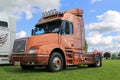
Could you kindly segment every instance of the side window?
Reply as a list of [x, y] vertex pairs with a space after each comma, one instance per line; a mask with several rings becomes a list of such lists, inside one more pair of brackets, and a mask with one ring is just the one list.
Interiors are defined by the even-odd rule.
[[65, 35], [72, 35], [73, 33], [73, 24], [67, 21], [65, 21], [63, 25], [63, 28], [62, 33]]
[[0, 27], [8, 27], [8, 23], [4, 21], [0, 21]]

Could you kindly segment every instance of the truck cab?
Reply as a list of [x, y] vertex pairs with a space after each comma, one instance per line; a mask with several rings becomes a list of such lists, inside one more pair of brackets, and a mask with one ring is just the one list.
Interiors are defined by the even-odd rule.
[[12, 49], [15, 38], [16, 30], [16, 24], [14, 23], [16, 23], [14, 18], [10, 17], [0, 17], [0, 64], [9, 64], [9, 57], [12, 52]]
[[[77, 66], [82, 64], [86, 64], [89, 66], [101, 66], [102, 63], [100, 54], [90, 54], [86, 53], [84, 48], [85, 46], [85, 37], [83, 19], [83, 11], [80, 9], [71, 9], [73, 10], [68, 10], [63, 12], [59, 12], [55, 10], [53, 10], [43, 13], [43, 17], [37, 22], [34, 28], [31, 32], [32, 36], [31, 37], [16, 39], [14, 43], [13, 49], [13, 53], [12, 53], [10, 62], [14, 64], [19, 63], [22, 69], [32, 69], [37, 66], [47, 66], [48, 70], [51, 71], [56, 72], [54, 71], [59, 71], [68, 66]], [[97, 59], [96, 61], [96, 57], [97, 55]]]

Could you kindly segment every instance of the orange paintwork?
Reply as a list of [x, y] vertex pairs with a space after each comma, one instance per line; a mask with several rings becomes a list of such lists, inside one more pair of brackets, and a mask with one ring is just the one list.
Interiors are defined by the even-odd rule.
[[[52, 21], [58, 19], [65, 20], [69, 21], [73, 23], [73, 30], [74, 34], [72, 35], [63, 35], [55, 33], [51, 33], [39, 35], [33, 36], [27, 38], [23, 38], [27, 40], [26, 47], [26, 49], [24, 53], [22, 54], [18, 54], [20, 53], [15, 54], [13, 53], [11, 57], [11, 62], [17, 61], [17, 60], [22, 62], [22, 64], [27, 64], [24, 62], [31, 61], [35, 61], [35, 65], [48, 65], [48, 61], [52, 51], [56, 49], [60, 49], [63, 53], [65, 58], [65, 65], [73, 65], [86, 64], [90, 64], [94, 63], [94, 55], [92, 54], [86, 54], [84, 50], [85, 44], [85, 40], [84, 27], [83, 20], [82, 16], [83, 12], [81, 9], [75, 9], [71, 10], [68, 10], [59, 14], [54, 15], [49, 17], [43, 18], [35, 25], [37, 25], [45, 23], [47, 23], [48, 21]], [[29, 54], [29, 50], [33, 48], [35, 48], [39, 49], [38, 53], [34, 54]], [[27, 57], [25, 56], [26, 54], [27, 56]], [[32, 57], [33, 56], [35, 57]]]
[[[50, 34], [45, 34], [34, 36], [28, 38], [27, 49], [26, 51], [29, 51], [29, 49], [33, 47], [37, 47], [37, 45], [40, 49], [41, 47], [41, 53], [39, 54], [50, 54], [50, 51], [54, 49], [55, 48], [59, 48], [58, 41], [58, 34], [48, 33]], [[25, 52], [27, 53], [29, 52]]]

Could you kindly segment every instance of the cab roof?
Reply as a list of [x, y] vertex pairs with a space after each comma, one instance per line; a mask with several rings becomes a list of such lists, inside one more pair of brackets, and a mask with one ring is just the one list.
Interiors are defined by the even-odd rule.
[[[63, 12], [58, 12], [60, 11], [53, 10], [46, 12], [44, 12], [42, 17], [38, 22], [36, 25], [36, 26], [42, 24], [53, 21], [62, 19], [64, 15], [64, 14], [68, 13], [72, 14], [76, 16], [82, 16], [83, 12], [83, 10], [81, 9], [76, 8], [76, 9], [67, 10]], [[52, 13], [52, 11], [53, 11], [53, 12]]]

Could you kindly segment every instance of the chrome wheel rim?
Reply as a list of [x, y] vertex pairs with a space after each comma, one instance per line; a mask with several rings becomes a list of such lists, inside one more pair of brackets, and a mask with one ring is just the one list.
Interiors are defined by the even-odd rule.
[[97, 66], [100, 66], [100, 58], [98, 56], [96, 60]]
[[53, 60], [52, 65], [53, 63], [53, 68], [57, 70], [59, 70], [61, 66], [61, 61], [59, 57], [55, 57]]

